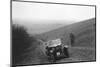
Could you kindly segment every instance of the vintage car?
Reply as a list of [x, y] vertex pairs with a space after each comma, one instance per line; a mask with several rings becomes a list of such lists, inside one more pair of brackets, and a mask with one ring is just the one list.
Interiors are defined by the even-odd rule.
[[66, 58], [64, 57], [68, 58], [69, 56], [68, 49], [68, 45], [64, 46], [66, 45], [62, 44], [60, 37], [59, 39], [51, 40], [47, 42], [46, 47], [46, 55], [48, 56], [48, 60], [51, 62], [56, 62], [54, 61], [58, 60], [62, 58]]

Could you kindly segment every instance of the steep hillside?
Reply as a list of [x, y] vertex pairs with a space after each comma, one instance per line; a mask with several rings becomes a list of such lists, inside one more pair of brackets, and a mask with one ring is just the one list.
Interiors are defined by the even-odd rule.
[[83, 41], [90, 43], [91, 41], [92, 43], [94, 39], [95, 42], [95, 18], [93, 18], [88, 20], [82, 21], [77, 23], [62, 27], [58, 29], [47, 32], [40, 35], [37, 35], [37, 37], [43, 39], [44, 40], [48, 40], [58, 38], [64, 38], [62, 39], [68, 41], [69, 39], [69, 34], [72, 33], [75, 35], [76, 40], [76, 44], [78, 45], [83, 42], [85, 42]]

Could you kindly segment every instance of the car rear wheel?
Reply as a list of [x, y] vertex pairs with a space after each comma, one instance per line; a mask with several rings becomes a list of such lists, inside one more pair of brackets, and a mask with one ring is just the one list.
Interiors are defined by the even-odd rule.
[[52, 55], [48, 57], [48, 60], [52, 63], [56, 62], [56, 60], [54, 56]]
[[63, 50], [63, 52], [67, 59], [69, 57], [68, 48], [64, 47]]

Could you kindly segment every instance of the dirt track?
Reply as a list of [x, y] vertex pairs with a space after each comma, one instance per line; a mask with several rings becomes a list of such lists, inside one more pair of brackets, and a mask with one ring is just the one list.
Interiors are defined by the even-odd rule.
[[[63, 62], [72, 62], [79, 61], [77, 62], [82, 61], [91, 61], [95, 60], [95, 49], [93, 48], [77, 47], [70, 47], [68, 51], [69, 51], [69, 53], [70, 57], [68, 58], [64, 58], [56, 61], [56, 63]], [[32, 64], [41, 64], [50, 63], [47, 58], [47, 57], [44, 52], [43, 50], [43, 46], [40, 46], [36, 48], [34, 52], [32, 51], [26, 54], [28, 56], [21, 62], [21, 66], [23, 64], [24, 65], [26, 65], [29, 64], [27, 65]]]

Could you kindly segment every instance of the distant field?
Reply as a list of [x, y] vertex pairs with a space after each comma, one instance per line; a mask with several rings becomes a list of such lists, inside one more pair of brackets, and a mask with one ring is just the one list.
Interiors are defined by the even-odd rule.
[[[65, 58], [57, 61], [56, 63], [63, 62], [68, 62], [83, 61], [94, 61], [96, 60], [95, 56], [96, 58], [95, 53], [95, 44], [96, 46], [95, 41], [95, 33], [96, 35], [95, 28], [95, 18], [93, 18], [91, 19], [77, 23], [66, 26], [63, 27], [58, 29], [47, 32], [36, 36], [37, 38], [42, 39], [45, 41], [58, 38], [62, 38], [63, 39], [63, 43], [66, 45], [69, 40], [69, 33], [73, 33], [75, 36], [75, 41], [74, 46], [70, 47], [68, 51], [69, 51], [70, 58], [69, 56], [69, 58]], [[23, 57], [24, 57], [23, 61], [22, 61], [19, 63], [17, 64], [25, 64], [23, 65], [28, 64], [36, 64], [49, 63], [49, 61], [48, 61], [46, 56], [43, 52], [43, 44], [37, 45], [36, 43], [37, 48], [34, 50], [33, 51], [31, 46], [30, 51], [30, 52], [24, 54]]]

